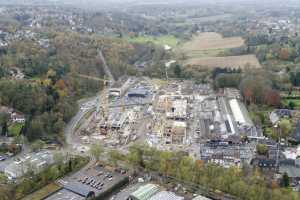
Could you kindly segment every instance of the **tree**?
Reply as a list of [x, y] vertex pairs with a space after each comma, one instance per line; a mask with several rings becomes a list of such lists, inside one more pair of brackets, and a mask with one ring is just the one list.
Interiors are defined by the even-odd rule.
[[294, 110], [296, 106], [295, 102], [291, 101], [289, 101], [288, 106], [289, 109]]
[[141, 147], [140, 148], [140, 144], [135, 144], [129, 147], [129, 149], [128, 160], [133, 167], [144, 167], [143, 155], [143, 151]]
[[219, 88], [229, 87], [233, 87], [237, 88], [239, 86], [241, 78], [241, 75], [237, 73], [232, 73], [228, 74], [219, 74], [216, 78], [216, 87]]
[[175, 64], [174, 73], [177, 78], [181, 78], [182, 71], [181, 66], [177, 64], [176, 66]]
[[279, 107], [281, 103], [281, 98], [279, 92], [275, 90], [271, 89], [272, 90], [267, 90], [267, 92], [265, 94], [265, 100], [266, 104], [270, 106]]
[[289, 73], [290, 77], [290, 79], [291, 83], [295, 86], [300, 86], [300, 72], [298, 68], [296, 72], [291, 72]]
[[280, 121], [279, 126], [279, 127], [281, 131], [281, 137], [285, 138], [289, 137], [292, 131], [292, 126], [291, 122], [287, 119], [284, 119]]
[[251, 74], [247, 74], [246, 75], [242, 80], [240, 86], [241, 93], [242, 93], [247, 103], [261, 104], [265, 103], [265, 95], [267, 91], [271, 90], [272, 82], [271, 82], [269, 77], [265, 75], [257, 74], [252, 74], [250, 73], [252, 72], [247, 72]]
[[33, 151], [36, 152], [40, 151], [45, 145], [45, 142], [41, 140], [37, 140], [35, 141], [31, 144], [31, 146]]
[[187, 181], [191, 181], [193, 178], [193, 165], [194, 167], [193, 159], [191, 157], [185, 156], [184, 156], [181, 161], [179, 165], [179, 174], [177, 174], [177, 177], [181, 178], [183, 180]]
[[283, 174], [282, 181], [282, 186], [284, 187], [288, 187], [289, 185], [289, 177], [287, 173], [286, 172]]
[[97, 162], [98, 160], [99, 162], [100, 157], [104, 151], [103, 148], [104, 147], [100, 144], [93, 144], [91, 147], [90, 152], [91, 156], [95, 158]]
[[45, 128], [44, 130], [43, 123], [39, 117], [34, 119], [33, 119], [30, 124], [28, 132], [27, 131], [26, 135], [28, 138], [28, 139], [32, 141], [36, 139], [41, 138], [41, 135], [43, 135]]
[[256, 148], [259, 155], [267, 155], [268, 151], [268, 147], [264, 144], [257, 144]]
[[1, 134], [0, 135], [5, 136], [7, 135], [8, 129], [7, 125], [9, 117], [7, 113], [0, 113], [0, 125], [1, 131], [0, 129], [1, 133], [0, 131]]
[[160, 172], [166, 176], [170, 175], [170, 172], [172, 168], [171, 164], [172, 156], [173, 156], [171, 152], [161, 152], [160, 155]]
[[279, 187], [278, 182], [277, 181], [273, 179], [271, 182], [271, 188], [274, 189], [278, 189]]
[[109, 152], [109, 159], [111, 163], [115, 166], [117, 166], [118, 159], [119, 160], [123, 160], [123, 155], [117, 150], [112, 150], [110, 151]]
[[288, 60], [290, 57], [289, 53], [289, 49], [287, 48], [281, 48], [279, 52], [279, 59], [284, 60]]

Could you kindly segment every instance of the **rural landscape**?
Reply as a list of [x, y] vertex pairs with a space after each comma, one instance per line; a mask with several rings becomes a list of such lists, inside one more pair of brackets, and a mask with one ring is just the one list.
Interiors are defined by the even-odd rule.
[[296, 0], [190, 0], [84, 0], [0, 0], [0, 200], [300, 200], [300, 1]]
[[245, 47], [245, 40], [241, 37], [231, 37], [223, 38], [223, 36], [217, 33], [213, 32], [203, 32], [205, 33], [198, 34], [192, 37], [190, 41], [185, 42], [182, 46], [181, 51], [186, 55], [187, 59], [182, 62], [186, 65], [207, 66], [213, 68], [219, 67], [224, 68], [243, 68], [247, 66], [254, 68], [261, 68], [261, 66], [255, 55], [251, 54], [247, 55], [233, 56], [235, 55], [230, 56], [230, 50], [236, 48], [241, 48]]

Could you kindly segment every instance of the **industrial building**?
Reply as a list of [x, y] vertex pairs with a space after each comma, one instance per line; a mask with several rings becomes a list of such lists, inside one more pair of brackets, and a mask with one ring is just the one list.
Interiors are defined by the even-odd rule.
[[254, 124], [250, 118], [249, 114], [246, 108], [243, 103], [239, 100], [234, 98], [230, 98], [223, 96], [216, 96], [218, 95], [205, 98], [197, 104], [199, 104], [198, 109], [196, 115], [197, 117], [196, 132], [200, 137], [208, 139], [214, 138], [225, 139], [233, 135], [237, 135], [246, 136], [252, 139], [263, 139], [262, 133]]
[[34, 173], [38, 173], [40, 172], [48, 166], [54, 163], [54, 161], [53, 154], [47, 151], [43, 151], [45, 152], [32, 153], [20, 158], [18, 161], [14, 161], [14, 162], [6, 166], [4, 172], [6, 176], [10, 179], [14, 179], [19, 178], [23, 176], [31, 171]]
[[234, 88], [224, 88], [224, 96], [225, 96], [230, 99], [235, 99], [242, 100], [242, 97], [239, 90]]
[[253, 158], [254, 158], [255, 154], [255, 146], [250, 144], [229, 144], [229, 142], [219, 141], [213, 141], [215, 142], [210, 141], [210, 142], [203, 144], [201, 144], [200, 149], [200, 153], [201, 157], [200, 159], [205, 161], [208, 163], [214, 163], [222, 166], [226, 168], [230, 167], [231, 166], [235, 166], [239, 167], [243, 163], [251, 164], [250, 163]]
[[86, 199], [91, 199], [95, 198], [96, 193], [87, 186], [77, 182], [68, 182], [68, 183], [64, 185], [64, 189], [72, 192], [85, 198]]
[[175, 193], [167, 191], [162, 191], [158, 193], [151, 197], [149, 200], [184, 200], [184, 197], [177, 196]]
[[235, 121], [238, 125], [239, 126], [253, 126], [253, 123], [249, 116], [248, 112], [245, 106], [241, 102], [236, 99], [233, 99], [229, 100], [230, 107], [232, 111]]
[[70, 175], [64, 178], [57, 181], [57, 183], [61, 188], [57, 191], [52, 193], [46, 200], [90, 200], [98, 198], [103, 199], [100, 197], [104, 196], [118, 188], [128, 183], [129, 179], [127, 173], [128, 172], [123, 173], [114, 171], [105, 167], [98, 165], [85, 169], [81, 170]]
[[128, 78], [130, 79], [123, 78], [123, 79], [119, 81], [114, 83], [109, 89], [109, 97], [119, 97], [124, 95], [129, 88], [133, 81], [134, 82], [136, 81], [132, 78]]
[[130, 195], [128, 199], [131, 200], [184, 200], [184, 197], [181, 197], [172, 192], [166, 191], [161, 191], [161, 189], [158, 185], [152, 184], [147, 184], [137, 188], [139, 189], [135, 191], [131, 194]]
[[146, 98], [148, 94], [148, 90], [147, 89], [142, 87], [137, 87], [139, 88], [133, 88], [128, 91], [128, 94], [127, 94], [129, 98]]
[[154, 184], [147, 184], [143, 186], [142, 186], [131, 194], [130, 193], [129, 200], [148, 200], [153, 196], [159, 192], [160, 190], [159, 186]]
[[85, 200], [85, 198], [79, 195], [65, 189], [60, 189], [62, 190], [58, 191], [52, 195], [44, 199], [45, 200], [72, 200], [70, 199], [75, 200]]

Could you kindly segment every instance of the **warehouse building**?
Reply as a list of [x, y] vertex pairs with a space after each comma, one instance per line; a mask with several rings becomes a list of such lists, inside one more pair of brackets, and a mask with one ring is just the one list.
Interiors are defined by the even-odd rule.
[[248, 112], [245, 106], [240, 102], [236, 99], [233, 99], [229, 100], [230, 107], [232, 111], [235, 121], [237, 122], [239, 126], [253, 126], [253, 123], [249, 116]]
[[124, 79], [114, 83], [109, 90], [109, 97], [119, 97], [124, 95], [129, 88], [131, 84], [134, 80], [130, 78], [126, 80], [126, 78]]
[[162, 191], [158, 193], [151, 197], [149, 200], [184, 200], [184, 197], [177, 196], [175, 193], [167, 191]]
[[133, 88], [128, 91], [128, 97], [131, 98], [146, 98], [149, 92], [148, 91], [146, 88], [138, 87], [140, 88]]
[[79, 195], [65, 189], [62, 189], [58, 191], [52, 195], [49, 196], [44, 199], [45, 200], [85, 200], [85, 198]]
[[147, 184], [143, 186], [142, 186], [137, 190], [130, 195], [129, 200], [184, 200], [184, 198], [176, 195], [175, 193], [167, 191], [160, 191], [160, 187], [158, 185], [152, 184]]
[[147, 184], [143, 186], [142, 186], [137, 190], [131, 194], [130, 193], [129, 200], [148, 200], [153, 196], [159, 192], [160, 190], [159, 186], [154, 184]]
[[91, 199], [95, 198], [95, 192], [88, 187], [88, 186], [74, 182], [70, 182], [64, 185], [64, 189], [72, 192], [85, 198], [86, 199]]

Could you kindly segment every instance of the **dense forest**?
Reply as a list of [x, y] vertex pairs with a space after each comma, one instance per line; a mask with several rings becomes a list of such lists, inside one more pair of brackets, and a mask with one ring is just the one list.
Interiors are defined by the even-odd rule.
[[[55, 139], [60, 142], [64, 141], [63, 134], [64, 126], [77, 111], [76, 101], [80, 98], [86, 97], [97, 93], [101, 88], [103, 83], [90, 79], [83, 78], [78, 75], [84, 75], [103, 78], [105, 75], [102, 66], [103, 64], [98, 55], [98, 50], [102, 51], [111, 70], [113, 75], [117, 78], [124, 75], [133, 75], [147, 73], [151, 75], [147, 70], [143, 71], [139, 71], [135, 65], [136, 62], [151, 61], [148, 68], [153, 69], [165, 55], [163, 50], [151, 44], [131, 44], [123, 40], [96, 36], [87, 36], [71, 32], [47, 32], [40, 35], [47, 35], [49, 42], [47, 48], [36, 41], [28, 40], [23, 40], [15, 42], [0, 51], [0, 75], [2, 78], [0, 81], [0, 94], [1, 104], [12, 107], [26, 115], [27, 121], [21, 132], [31, 141], [38, 139], [42, 139], [47, 141]], [[24, 73], [25, 79], [21, 80], [15, 80], [10, 77], [10, 71], [17, 69]]]

